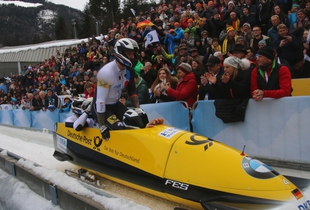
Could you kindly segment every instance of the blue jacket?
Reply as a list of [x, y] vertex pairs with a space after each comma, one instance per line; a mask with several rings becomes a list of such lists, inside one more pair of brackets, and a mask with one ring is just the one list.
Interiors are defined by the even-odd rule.
[[274, 40], [276, 40], [278, 36], [278, 32], [276, 28], [274, 26], [272, 27], [268, 30], [267, 35], [270, 39], [271, 44]]
[[177, 43], [181, 41], [181, 39], [184, 39], [184, 30], [180, 27], [176, 29], [175, 30], [176, 35], [174, 37], [174, 41]]
[[173, 54], [174, 52], [174, 48], [177, 44], [174, 40], [174, 36], [169, 33], [168, 33], [165, 38], [163, 42], [167, 47], [167, 50], [168, 54]]

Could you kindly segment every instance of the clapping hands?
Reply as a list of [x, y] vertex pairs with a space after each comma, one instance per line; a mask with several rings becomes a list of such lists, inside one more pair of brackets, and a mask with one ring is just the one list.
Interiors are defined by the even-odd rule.
[[208, 71], [205, 75], [207, 80], [213, 84], [215, 84], [217, 80], [216, 75], [215, 77], [214, 73], [209, 73]]

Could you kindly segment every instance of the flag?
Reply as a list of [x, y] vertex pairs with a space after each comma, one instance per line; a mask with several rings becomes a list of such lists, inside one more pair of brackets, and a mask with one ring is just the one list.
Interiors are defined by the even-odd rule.
[[138, 28], [145, 26], [153, 26], [154, 24], [150, 21], [146, 19], [145, 20], [141, 20], [143, 21], [138, 22], [137, 27]]
[[136, 16], [135, 13], [136, 15], [136, 11], [132, 8], [130, 8], [130, 9], [134, 16]]
[[297, 187], [296, 189], [292, 191], [292, 193], [295, 197], [297, 200], [298, 200], [303, 197], [303, 195]]
[[150, 44], [155, 42], [159, 42], [159, 40], [156, 30], [154, 30], [150, 32], [146, 35], [145, 47], [146, 47]]

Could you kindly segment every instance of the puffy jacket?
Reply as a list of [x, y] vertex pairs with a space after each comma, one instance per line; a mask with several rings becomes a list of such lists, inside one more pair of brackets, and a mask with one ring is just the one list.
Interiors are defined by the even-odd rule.
[[195, 102], [196, 102], [198, 93], [198, 87], [194, 72], [189, 72], [191, 73], [186, 74], [183, 78], [177, 85], [177, 87], [175, 91], [173, 88], [169, 88], [167, 91], [168, 96], [169, 96], [179, 101], [186, 101], [189, 107], [192, 107]]

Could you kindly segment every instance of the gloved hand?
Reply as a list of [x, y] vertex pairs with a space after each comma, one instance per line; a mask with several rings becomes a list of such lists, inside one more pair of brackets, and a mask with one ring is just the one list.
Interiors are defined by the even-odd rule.
[[134, 108], [134, 109], [139, 115], [142, 114], [146, 114], [144, 110], [140, 108]]
[[110, 136], [109, 129], [105, 126], [107, 125], [103, 125], [100, 127], [100, 131], [102, 135], [102, 139], [103, 137], [105, 140], [109, 140]]
[[83, 111], [85, 112], [89, 115], [91, 115], [92, 103], [90, 103], [86, 109]]

